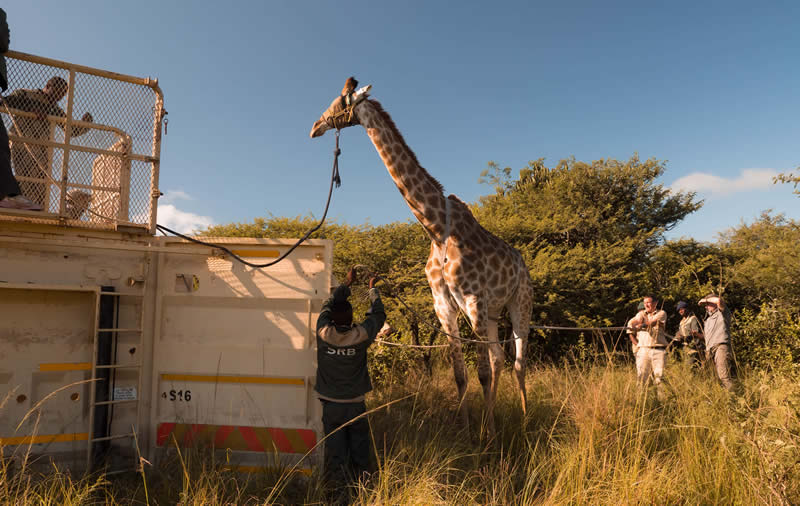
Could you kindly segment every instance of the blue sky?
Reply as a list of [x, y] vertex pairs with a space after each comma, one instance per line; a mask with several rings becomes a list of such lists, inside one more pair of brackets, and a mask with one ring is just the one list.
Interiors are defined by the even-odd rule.
[[[394, 2], [272, 1], [219, 3], [203, 1], [136, 2], [24, 0], [4, 3], [12, 33], [12, 49], [133, 75], [159, 78], [170, 120], [162, 151], [160, 222], [187, 230], [210, 223], [249, 222], [260, 216], [321, 215], [328, 186], [334, 138], [308, 139], [310, 127], [340, 90], [348, 75], [373, 85], [372, 95], [383, 103], [423, 165], [451, 192], [470, 202], [491, 190], [476, 181], [489, 160], [517, 169], [543, 156], [549, 165], [572, 155], [581, 160], [639, 157], [668, 160], [663, 185], [694, 190], [707, 204], [669, 234], [713, 241], [717, 232], [752, 220], [767, 208], [800, 220], [800, 201], [788, 185], [772, 185], [770, 176], [800, 166], [800, 64], [799, 2], [667, 2], [653, 7], [641, 2], [562, 2], [560, 6], [534, 2]], [[384, 223], [413, 218], [361, 127], [342, 131], [340, 164], [343, 186], [335, 191], [329, 216], [342, 223]]]

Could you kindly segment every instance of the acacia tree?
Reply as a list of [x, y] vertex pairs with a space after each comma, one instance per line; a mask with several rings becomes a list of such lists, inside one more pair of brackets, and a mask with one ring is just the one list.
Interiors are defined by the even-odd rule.
[[[546, 167], [542, 159], [531, 161], [514, 179], [511, 168], [500, 169], [496, 163], [491, 163], [482, 180], [493, 187], [495, 193], [481, 198], [473, 211], [482, 225], [520, 250], [530, 270], [535, 288], [534, 321], [556, 325], [621, 325], [635, 310], [635, 301], [648, 290], [659, 288], [646, 270], [651, 254], [664, 240], [664, 233], [702, 205], [692, 193], [673, 192], [656, 181], [665, 171], [665, 163], [653, 159], [642, 161], [634, 155], [627, 161], [604, 159], [588, 163], [566, 158], [551, 168]], [[557, 356], [576, 341], [576, 335], [548, 336], [542, 352]]]
[[743, 307], [749, 305], [752, 309], [763, 303], [776, 304], [796, 310], [800, 307], [800, 240], [800, 222], [788, 219], [781, 215], [774, 216], [768, 213], [763, 213], [760, 219], [749, 225], [743, 224], [723, 234], [720, 241], [720, 248], [733, 258], [734, 264], [730, 275], [733, 291]]

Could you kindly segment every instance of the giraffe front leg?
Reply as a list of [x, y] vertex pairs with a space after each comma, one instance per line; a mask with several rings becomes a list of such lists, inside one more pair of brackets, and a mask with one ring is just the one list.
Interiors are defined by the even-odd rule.
[[[466, 402], [467, 384], [467, 376], [465, 363], [462, 350], [462, 344], [458, 339], [448, 338], [450, 342], [450, 349], [455, 381], [457, 386], [459, 402], [459, 411], [460, 417], [465, 428], [469, 430], [469, 424], [468, 407]], [[458, 336], [458, 328], [455, 326], [447, 333], [454, 336]]]
[[467, 376], [466, 367], [463, 355], [462, 344], [459, 338], [459, 331], [457, 321], [458, 314], [456, 309], [448, 307], [440, 308], [437, 303], [436, 312], [442, 326], [448, 337], [455, 381], [457, 387], [459, 404], [458, 409], [465, 428], [469, 429], [469, 422], [467, 405], [466, 401], [467, 385]]
[[493, 336], [486, 303], [476, 296], [470, 296], [466, 298], [466, 313], [469, 318], [477, 338], [487, 342], [478, 344], [478, 375], [483, 388], [485, 403], [485, 411], [487, 422], [487, 427], [490, 437], [494, 436], [495, 432], [494, 409], [498, 383], [502, 368], [502, 350], [497, 342], [497, 329], [495, 321]]

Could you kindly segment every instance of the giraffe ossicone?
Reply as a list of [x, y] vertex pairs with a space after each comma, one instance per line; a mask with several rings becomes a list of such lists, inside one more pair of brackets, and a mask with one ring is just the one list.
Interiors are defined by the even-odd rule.
[[434, 309], [448, 338], [463, 421], [468, 426], [467, 406], [464, 400], [467, 389], [467, 375], [457, 321], [460, 310], [467, 316], [476, 336], [486, 344], [478, 344], [478, 374], [484, 393], [489, 432], [494, 433], [494, 410], [498, 384], [504, 361], [504, 352], [498, 340], [497, 321], [503, 308], [507, 309], [512, 325], [515, 347], [514, 371], [517, 379], [523, 412], [526, 412], [525, 358], [533, 296], [533, 290], [529, 272], [519, 252], [480, 225], [464, 202], [454, 195], [444, 196], [444, 187], [423, 168], [388, 114], [378, 102], [369, 98], [370, 85], [355, 91], [358, 83], [352, 76], [347, 81], [341, 93], [314, 124], [309, 135], [317, 138], [332, 128], [339, 129], [361, 124], [364, 128], [409, 208], [431, 239], [431, 249], [425, 270], [434, 301]]

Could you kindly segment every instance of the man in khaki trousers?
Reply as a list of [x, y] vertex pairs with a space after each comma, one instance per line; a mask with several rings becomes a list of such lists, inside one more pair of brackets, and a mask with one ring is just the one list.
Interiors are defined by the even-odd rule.
[[647, 296], [643, 298], [644, 309], [638, 312], [628, 323], [628, 331], [632, 342], [637, 347], [636, 356], [637, 378], [644, 385], [652, 375], [660, 397], [663, 393], [662, 382], [666, 356], [666, 350], [668, 343], [665, 331], [667, 316], [666, 311], [658, 309], [656, 299], [652, 296]]
[[706, 356], [708, 362], [714, 369], [719, 380], [726, 389], [733, 390], [735, 386], [731, 372], [733, 361], [730, 334], [731, 313], [720, 296], [714, 295], [708, 295], [699, 301], [699, 305], [704, 306], [708, 315], [705, 321], [704, 329]]

